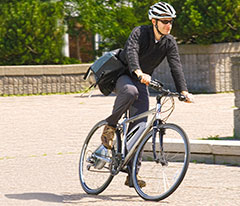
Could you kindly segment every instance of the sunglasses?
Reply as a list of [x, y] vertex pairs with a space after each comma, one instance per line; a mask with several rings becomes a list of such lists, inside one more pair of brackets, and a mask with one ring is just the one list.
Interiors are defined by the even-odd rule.
[[173, 19], [171, 20], [163, 20], [159, 19], [160, 22], [164, 24], [168, 24], [168, 23], [172, 24], [174, 20]]

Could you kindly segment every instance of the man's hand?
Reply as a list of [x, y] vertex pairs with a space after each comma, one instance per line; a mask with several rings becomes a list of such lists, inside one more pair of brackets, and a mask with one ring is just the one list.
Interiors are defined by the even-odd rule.
[[151, 76], [145, 73], [144, 73], [139, 69], [138, 69], [134, 71], [137, 76], [140, 80], [140, 82], [144, 84], [149, 85], [149, 84], [151, 80]]
[[194, 98], [192, 94], [186, 91], [182, 91], [181, 94], [186, 97], [186, 101], [184, 102], [189, 103], [193, 103], [194, 102]]

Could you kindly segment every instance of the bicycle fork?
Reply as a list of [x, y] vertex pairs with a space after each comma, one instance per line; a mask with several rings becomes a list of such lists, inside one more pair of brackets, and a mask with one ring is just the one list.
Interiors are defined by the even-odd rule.
[[[160, 125], [162, 124], [161, 120], [156, 120], [154, 123], [153, 129], [152, 140], [152, 146], [154, 161], [157, 163], [161, 163], [162, 166], [167, 166], [168, 164], [167, 160], [166, 159], [164, 150], [163, 145], [163, 138], [165, 134], [165, 129], [163, 128], [159, 128], [159, 124]], [[158, 152], [156, 148], [156, 144], [157, 134], [159, 135], [159, 155], [157, 155]]]

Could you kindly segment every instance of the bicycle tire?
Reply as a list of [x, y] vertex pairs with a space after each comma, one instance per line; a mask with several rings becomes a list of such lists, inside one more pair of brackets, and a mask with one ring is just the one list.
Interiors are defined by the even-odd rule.
[[[99, 164], [98, 159], [92, 158], [92, 155], [98, 147], [102, 145], [101, 142], [101, 137], [102, 131], [107, 122], [103, 120], [103, 121], [98, 122], [91, 130], [86, 138], [81, 151], [79, 163], [79, 177], [81, 185], [84, 191], [88, 194], [94, 194], [96, 195], [104, 191], [108, 186], [111, 182], [114, 176], [111, 173], [109, 169], [109, 163], [105, 163], [103, 168], [101, 164], [99, 169]], [[111, 150], [108, 150], [108, 158], [111, 159]], [[116, 141], [115, 147], [119, 149], [118, 141]], [[91, 163], [89, 162], [89, 158], [91, 159]]]
[[[158, 201], [162, 200], [166, 198], [174, 192], [179, 186], [183, 180], [188, 168], [190, 157], [190, 146], [188, 138], [185, 132], [178, 125], [166, 123], [159, 126], [160, 131], [164, 131], [165, 135], [158, 132], [156, 139], [162, 136], [163, 140], [163, 149], [165, 150], [164, 155], [160, 156], [160, 158], [165, 157], [165, 161], [166, 165], [163, 165], [154, 161], [154, 157], [152, 149], [153, 142], [153, 130], [151, 130], [140, 144], [135, 155], [133, 163], [133, 171], [132, 173], [133, 183], [136, 191], [143, 199], [153, 201]], [[140, 178], [146, 182], [146, 187], [141, 188], [138, 184], [137, 178]], [[138, 158], [143, 154], [142, 160], [141, 167], [138, 166]], [[158, 146], [160, 151], [159, 143], [155, 142], [154, 144]], [[157, 155], [160, 155], [160, 152], [157, 152]], [[160, 172], [162, 172], [162, 176], [160, 176]], [[174, 141], [173, 137], [176, 138]]]

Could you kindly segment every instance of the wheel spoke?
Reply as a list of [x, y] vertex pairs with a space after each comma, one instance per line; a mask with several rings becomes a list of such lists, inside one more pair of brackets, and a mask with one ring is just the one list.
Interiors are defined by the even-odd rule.
[[[133, 179], [136, 190], [139, 195], [143, 198], [149, 200], [161, 200], [167, 197], [175, 191], [182, 181], [186, 173], [188, 167], [190, 154], [189, 151], [189, 143], [187, 137], [181, 128], [175, 125], [171, 124], [163, 124], [164, 130], [164, 134], [161, 134], [160, 138], [162, 138], [162, 151], [159, 142], [154, 142], [156, 150], [154, 153], [152, 150], [152, 134], [151, 130], [140, 145], [138, 149], [134, 158], [133, 167]], [[137, 175], [144, 177], [144, 181], [146, 182], [146, 187], [140, 188], [137, 182]], [[138, 164], [138, 157], [143, 150], [142, 166], [139, 169]], [[169, 144], [169, 138], [172, 138], [171, 143], [176, 138], [179, 145], [173, 144]], [[154, 154], [158, 155], [160, 161], [158, 164], [154, 159]], [[180, 147], [183, 151], [178, 151]], [[158, 136], [155, 140], [159, 140]]]
[[110, 172], [111, 164], [111, 160], [112, 154], [111, 150], [107, 150], [101, 143], [101, 136], [103, 129], [107, 122], [102, 121], [93, 127], [88, 136], [81, 152], [79, 166], [79, 175], [81, 184], [86, 193], [93, 194], [98, 194], [102, 192], [110, 183], [113, 177]]
[[162, 172], [163, 176], [164, 190], [165, 193], [169, 187], [168, 179], [166, 174], [163, 168], [163, 174]]

